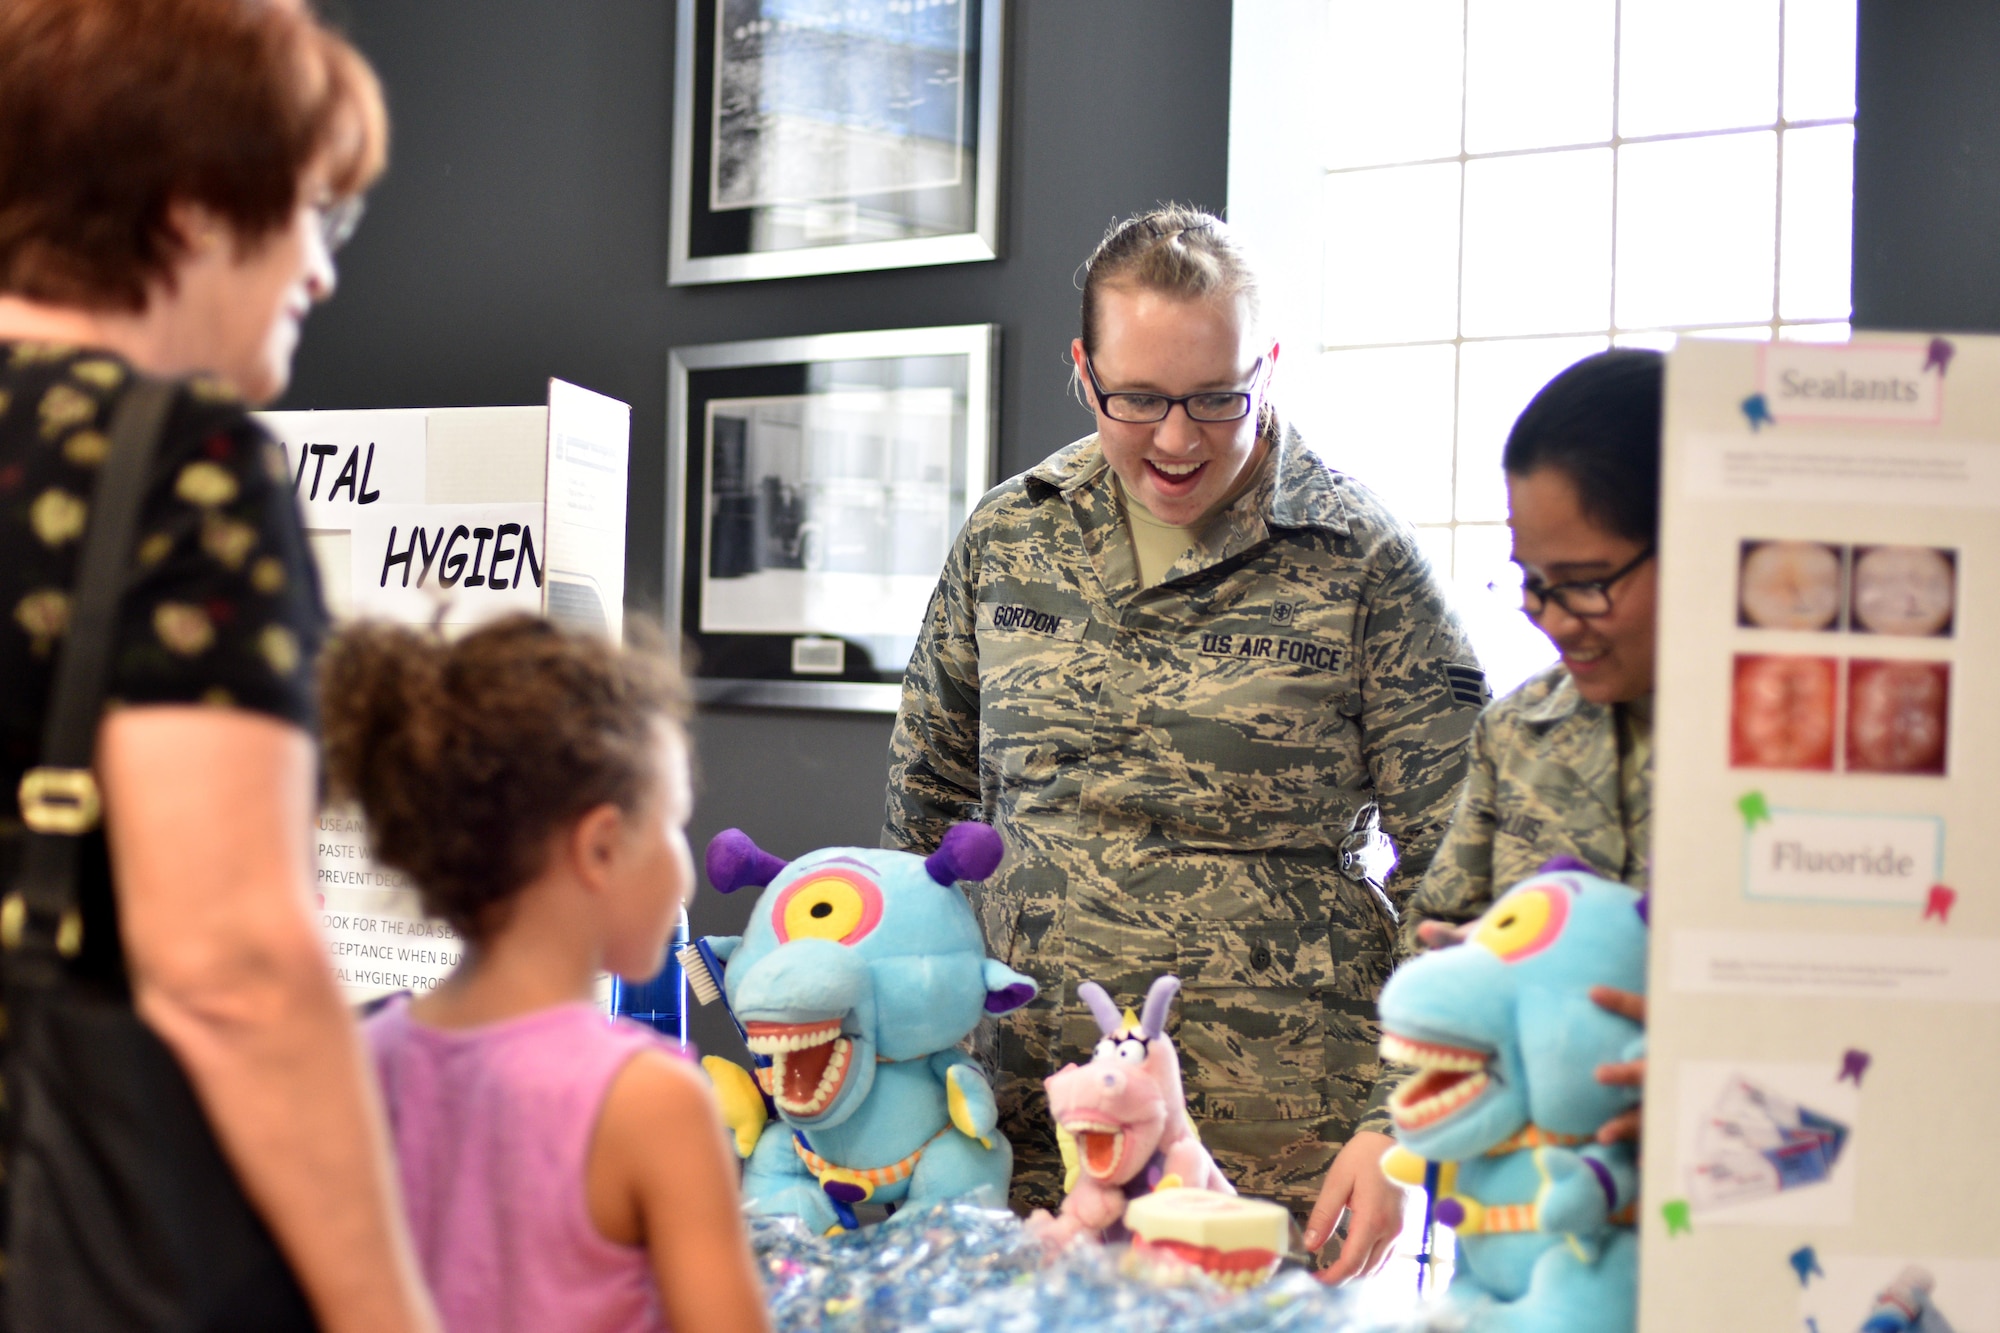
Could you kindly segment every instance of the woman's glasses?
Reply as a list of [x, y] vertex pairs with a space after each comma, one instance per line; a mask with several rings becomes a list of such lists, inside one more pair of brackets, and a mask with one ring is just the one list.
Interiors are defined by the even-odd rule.
[[[1177, 397], [1159, 394], [1126, 392], [1107, 393], [1100, 385], [1087, 355], [1084, 368], [1101, 411], [1112, 420], [1129, 424], [1152, 424], [1165, 420], [1174, 405], [1180, 405], [1192, 421], [1210, 423], [1224, 423], [1239, 420], [1251, 411], [1253, 390], [1213, 391]], [[1262, 363], [1261, 356], [1253, 365], [1250, 374], [1253, 386]]]
[[313, 205], [314, 215], [326, 252], [330, 256], [336, 253], [351, 239], [365, 212], [365, 199], [360, 195], [351, 195], [339, 199]]
[[1553, 601], [1572, 616], [1582, 619], [1598, 618], [1609, 614], [1613, 608], [1611, 588], [1654, 556], [1655, 548], [1649, 545], [1628, 563], [1601, 579], [1568, 581], [1555, 584], [1545, 584], [1535, 577], [1524, 575], [1520, 587], [1522, 610], [1532, 618], [1539, 618], [1545, 611], [1548, 603]]

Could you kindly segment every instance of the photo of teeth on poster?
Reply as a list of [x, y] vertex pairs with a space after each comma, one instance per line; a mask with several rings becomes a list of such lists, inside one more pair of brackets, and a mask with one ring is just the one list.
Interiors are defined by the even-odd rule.
[[2000, 651], [2000, 338], [1856, 332], [1848, 345], [1682, 340], [1669, 358], [1665, 412], [1641, 1286], [1642, 1333], [1714, 1327], [1853, 1333], [1864, 1328], [2000, 1333], [2000, 1140], [1990, 1111], [2000, 1082], [2000, 819], [2000, 694], [1992, 685]]
[[[283, 445], [329, 610], [337, 622], [364, 616], [454, 633], [498, 615], [525, 611], [619, 636], [622, 630], [626, 495], [630, 410], [625, 403], [552, 379], [545, 406], [268, 412], [258, 417]], [[446, 925], [425, 921], [413, 890], [398, 872], [372, 864], [361, 817], [350, 808], [322, 810], [316, 825], [316, 890], [320, 919], [339, 983], [352, 1002], [436, 985], [460, 960], [460, 942]]]

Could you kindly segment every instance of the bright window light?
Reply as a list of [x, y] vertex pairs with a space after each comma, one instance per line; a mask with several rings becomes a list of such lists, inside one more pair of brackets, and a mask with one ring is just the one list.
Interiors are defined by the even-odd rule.
[[1511, 564], [1500, 453], [1513, 419], [1548, 378], [1581, 356], [1610, 345], [1670, 348], [1679, 336], [1842, 342], [1849, 335], [1856, 0], [1259, 0], [1234, 6], [1229, 215], [1266, 267], [1265, 311], [1281, 341], [1278, 400], [1325, 458], [1373, 487], [1409, 523], [1450, 587], [1499, 692], [1553, 661], [1553, 650], [1518, 610], [1518, 573]]

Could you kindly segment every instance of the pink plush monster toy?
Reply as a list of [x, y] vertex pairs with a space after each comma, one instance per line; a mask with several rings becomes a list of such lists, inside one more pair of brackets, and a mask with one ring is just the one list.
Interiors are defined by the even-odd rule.
[[1121, 1016], [1103, 987], [1087, 981], [1077, 989], [1104, 1034], [1087, 1066], [1069, 1065], [1044, 1081], [1069, 1170], [1061, 1213], [1046, 1225], [1049, 1237], [1059, 1241], [1086, 1232], [1108, 1241], [1127, 1239], [1123, 1219], [1128, 1200], [1174, 1185], [1235, 1194], [1188, 1121], [1177, 1052], [1164, 1033], [1167, 1012], [1181, 983], [1170, 974], [1154, 980], [1139, 1018], [1128, 1010]]

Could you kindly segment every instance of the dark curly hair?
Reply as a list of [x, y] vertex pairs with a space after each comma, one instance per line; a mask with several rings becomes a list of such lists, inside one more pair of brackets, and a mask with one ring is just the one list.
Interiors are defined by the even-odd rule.
[[607, 801], [635, 812], [658, 781], [656, 744], [662, 725], [684, 738], [688, 701], [680, 673], [660, 651], [619, 646], [524, 614], [491, 622], [454, 641], [380, 622], [358, 622], [336, 633], [322, 661], [320, 686], [329, 795], [361, 806], [376, 859], [413, 877], [426, 911], [476, 943], [492, 925], [490, 908], [508, 899], [540, 871], [551, 834]]

